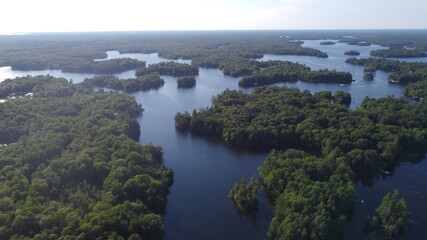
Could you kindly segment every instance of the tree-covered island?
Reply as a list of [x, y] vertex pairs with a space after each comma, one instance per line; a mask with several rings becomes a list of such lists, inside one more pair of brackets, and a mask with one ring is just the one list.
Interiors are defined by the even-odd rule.
[[360, 54], [360, 52], [355, 50], [352, 50], [344, 52], [344, 55], [355, 56], [359, 56]]
[[140, 91], [146, 91], [152, 89], [157, 89], [164, 85], [164, 80], [157, 74], [149, 74], [143, 76], [131, 79], [120, 79], [114, 76], [97, 76], [93, 78], [85, 79], [83, 85], [94, 88], [108, 88], [116, 90], [125, 91], [123, 92], [130, 93]]
[[255, 69], [251, 75], [244, 76], [239, 82], [239, 86], [244, 87], [249, 87], [260, 86], [283, 82], [294, 82], [298, 80], [302, 81], [318, 83], [334, 83], [347, 84], [352, 82], [352, 75], [347, 72], [341, 72], [326, 70], [313, 71], [304, 65], [287, 61], [267, 61], [265, 62], [254, 62], [253, 64]]
[[196, 80], [194, 76], [185, 76], [177, 79], [177, 87], [180, 88], [191, 88], [195, 86], [196, 84]]

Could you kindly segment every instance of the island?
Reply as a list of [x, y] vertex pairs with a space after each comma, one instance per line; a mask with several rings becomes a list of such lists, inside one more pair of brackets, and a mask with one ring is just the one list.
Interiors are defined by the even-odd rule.
[[361, 55], [360, 54], [360, 52], [355, 50], [352, 50], [344, 52], [344, 55], [357, 56]]
[[114, 76], [97, 76], [93, 78], [85, 79], [83, 85], [93, 88], [108, 88], [116, 90], [124, 91], [126, 93], [130, 93], [140, 91], [146, 91], [152, 89], [157, 89], [164, 85], [164, 80], [157, 74], [149, 74], [137, 78], [131, 79], [124, 79], [122, 80]]
[[141, 67], [136, 69], [136, 76], [140, 77], [149, 74], [153, 74], [166, 75], [178, 77], [183, 76], [193, 75], [198, 75], [199, 69], [198, 71], [198, 67], [187, 64], [172, 62], [163, 62], [159, 63], [150, 65], [147, 67]]
[[319, 43], [321, 44], [319, 45], [335, 45], [336, 43], [337, 42], [329, 41], [324, 41]]
[[368, 67], [364, 69], [364, 74], [363, 79], [366, 80], [373, 80], [376, 74], [376, 70]]
[[191, 88], [195, 86], [196, 84], [196, 80], [194, 76], [185, 76], [177, 79], [177, 87], [180, 88]]
[[254, 69], [257, 69], [251, 75], [245, 76], [239, 81], [239, 86], [244, 87], [249, 87], [260, 86], [283, 82], [294, 82], [298, 80], [307, 82], [326, 83], [332, 83], [347, 84], [352, 82], [352, 75], [347, 72], [341, 72], [326, 70], [313, 71], [304, 65], [287, 61], [268, 61], [266, 62], [254, 62]]
[[246, 178], [242, 177], [240, 185], [236, 182], [228, 195], [232, 200], [233, 200], [238, 211], [248, 214], [253, 214], [257, 211], [259, 203], [258, 196], [259, 186], [259, 182], [252, 176], [248, 184]]
[[405, 220], [405, 216], [408, 214], [406, 201], [403, 199], [398, 199], [399, 192], [400, 191], [396, 190], [392, 193], [388, 193], [382, 200], [380, 207], [376, 208], [376, 212], [379, 216], [373, 216], [372, 218], [368, 218], [363, 230], [366, 234], [370, 235], [376, 234], [382, 236], [386, 239], [399, 239], [402, 234]]
[[93, 62], [88, 60], [74, 61], [62, 67], [61, 66], [61, 70], [65, 72], [82, 73], [107, 74], [118, 73], [138, 68], [139, 67], [144, 67], [146, 63], [145, 62], [129, 58], [122, 58], [120, 59], [112, 59], [101, 61], [97, 61]]
[[401, 62], [397, 60], [391, 60], [383, 58], [382, 59], [376, 58], [363, 58], [359, 59], [355, 58], [351, 58], [346, 60], [346, 62], [352, 64], [365, 66], [371, 70], [368, 71], [379, 70], [390, 72], [388, 79], [391, 83], [407, 84], [410, 82], [416, 82], [427, 78], [427, 63], [421, 62]]

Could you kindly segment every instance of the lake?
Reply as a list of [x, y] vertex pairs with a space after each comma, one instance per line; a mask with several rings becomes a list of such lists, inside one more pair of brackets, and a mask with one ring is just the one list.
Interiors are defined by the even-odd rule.
[[[165, 240], [210, 239], [233, 240], [238, 239], [256, 240], [265, 239], [269, 224], [273, 214], [273, 210], [264, 197], [260, 197], [260, 208], [254, 218], [240, 215], [234, 208], [232, 201], [226, 196], [235, 182], [239, 182], [241, 177], [248, 178], [257, 173], [257, 167], [261, 165], [268, 153], [264, 152], [252, 152], [224, 144], [220, 141], [177, 131], [174, 126], [174, 117], [177, 112], [190, 111], [209, 106], [211, 97], [227, 89], [240, 89], [249, 93], [253, 88], [238, 88], [239, 78], [227, 77], [220, 70], [200, 68], [200, 72], [196, 79], [197, 83], [195, 88], [178, 90], [175, 77], [163, 76], [165, 84], [161, 89], [130, 94], [146, 109], [138, 120], [141, 125], [141, 135], [140, 142], [144, 144], [150, 142], [157, 145], [161, 145], [164, 151], [164, 164], [168, 167], [174, 169], [174, 183], [171, 187], [165, 217]], [[422, 236], [427, 236], [427, 229], [422, 227], [427, 224], [427, 214], [424, 204], [427, 198], [427, 179], [426, 175], [427, 165], [425, 161], [419, 164], [403, 164], [397, 170], [394, 176], [390, 176], [385, 179], [378, 179], [373, 187], [366, 187], [356, 183], [358, 199], [365, 199], [365, 205], [356, 204], [355, 214], [351, 223], [346, 226], [344, 239], [362, 239], [366, 237], [360, 232], [361, 225], [368, 214], [372, 215], [386, 193], [396, 188], [401, 189], [401, 194], [407, 201], [410, 214], [405, 226], [404, 239], [423, 239]], [[305, 64], [313, 69], [329, 68], [352, 73], [355, 82], [347, 85], [331, 84], [321, 84], [301, 82], [276, 84], [282, 86], [295, 87], [313, 92], [324, 90], [347, 91], [352, 94], [352, 108], [358, 107], [366, 96], [378, 98], [388, 96], [403, 97], [403, 86], [388, 83], [386, 72], [377, 71], [375, 79], [371, 81], [363, 80], [363, 67], [348, 64], [344, 62], [348, 57], [342, 53], [349, 50], [361, 51], [361, 57], [368, 57], [370, 51], [383, 48], [379, 46], [351, 46], [341, 43], [334, 45], [320, 45], [321, 40], [316, 41], [305, 41], [304, 46], [327, 52], [329, 59], [301, 56], [284, 56], [266, 55], [259, 61], [274, 60], [286, 60]], [[66, 73], [56, 70], [34, 71], [14, 71], [6, 66], [0, 69], [0, 80], [18, 76], [48, 74], [57, 77], [63, 77], [76, 83], [95, 74], [86, 74]], [[170, 60], [161, 58], [156, 54], [121, 54], [115, 51], [109, 51], [106, 59], [128, 57], [146, 61], [149, 64]], [[121, 78], [134, 78], [134, 70], [115, 75]]]

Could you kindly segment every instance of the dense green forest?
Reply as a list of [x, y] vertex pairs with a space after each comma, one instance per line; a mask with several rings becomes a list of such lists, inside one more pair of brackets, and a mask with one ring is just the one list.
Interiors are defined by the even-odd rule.
[[196, 84], [196, 80], [194, 76], [185, 76], [177, 79], [177, 87], [180, 88], [190, 88], [195, 86]]
[[74, 85], [69, 84], [63, 79], [39, 76], [34, 78], [28, 77], [0, 83], [1, 90], [11, 93], [18, 89], [21, 93], [33, 92], [35, 97], [10, 100], [0, 104], [0, 142], [8, 146], [0, 146], [0, 239], [161, 239], [163, 232], [162, 214], [165, 208], [168, 189], [172, 182], [173, 171], [162, 166], [162, 150], [158, 146], [138, 144], [140, 129], [136, 118], [144, 110], [130, 97], [122, 94], [95, 92], [82, 84]]
[[386, 49], [371, 51], [370, 55], [372, 56], [390, 58], [408, 58], [425, 57], [427, 56], [426, 52], [421, 50], [414, 50], [408, 49], [401, 47], [397, 48], [394, 48]]
[[408, 84], [404, 90], [405, 95], [417, 99], [422, 99], [427, 97], [427, 78], [424, 79], [424, 80], [416, 82], [412, 82]]
[[75, 85], [70, 85], [67, 80], [63, 79], [55, 78], [51, 76], [40, 76], [32, 77], [28, 76], [23, 78], [10, 79], [3, 81], [0, 85], [0, 98], [6, 98], [13, 95], [21, 96], [27, 93], [33, 93], [34, 96], [39, 97], [68, 97], [72, 95], [77, 91], [83, 92], [87, 92], [89, 89], [84, 89], [79, 86]]
[[259, 171], [265, 188], [275, 200], [275, 215], [270, 225], [269, 235], [273, 239], [340, 239], [343, 225], [349, 220], [354, 203], [355, 191], [352, 183], [360, 180], [368, 185], [383, 168], [391, 171], [402, 161], [419, 161], [424, 155], [427, 142], [427, 105], [425, 101], [415, 105], [408, 104], [405, 100], [390, 98], [374, 99], [366, 98], [359, 109], [351, 111], [348, 107], [350, 97], [348, 93], [337, 92], [333, 95], [328, 91], [319, 92], [313, 95], [308, 91], [282, 87], [261, 87], [253, 90], [251, 94], [228, 90], [213, 98], [211, 107], [190, 113], [178, 113], [175, 118], [176, 128], [220, 138], [226, 142], [248, 148], [281, 149], [286, 151], [272, 151]]
[[402, 62], [395, 60], [382, 59], [374, 58], [363, 58], [359, 59], [355, 58], [351, 58], [346, 60], [347, 64], [348, 63], [365, 66], [371, 71], [376, 70], [381, 70], [386, 72], [390, 72], [388, 78], [390, 82], [405, 84], [411, 82], [415, 82], [420, 81], [427, 78], [427, 63], [421, 62]]
[[355, 56], [359, 56], [360, 54], [360, 52], [355, 50], [352, 50], [344, 52], [345, 55]]
[[255, 61], [252, 63], [255, 69], [251, 75], [245, 76], [239, 81], [239, 86], [244, 87], [250, 87], [267, 85], [282, 82], [294, 82], [298, 80], [309, 82], [322, 83], [352, 83], [352, 75], [349, 73], [325, 70], [313, 71], [304, 65], [287, 61], [269, 61], [263, 62]]
[[160, 78], [159, 74], [149, 74], [137, 78], [131, 79], [120, 79], [114, 76], [97, 76], [93, 78], [85, 79], [83, 83], [86, 87], [93, 88], [108, 88], [123, 91], [127, 93], [135, 92], [140, 91], [146, 91], [152, 89], [157, 89], [164, 85], [164, 80]]
[[178, 77], [192, 75], [198, 75], [199, 69], [198, 71], [198, 67], [186, 64], [173, 62], [163, 62], [159, 63], [150, 65], [147, 67], [141, 67], [136, 69], [136, 76], [143, 76], [149, 74], [153, 74], [166, 75]]

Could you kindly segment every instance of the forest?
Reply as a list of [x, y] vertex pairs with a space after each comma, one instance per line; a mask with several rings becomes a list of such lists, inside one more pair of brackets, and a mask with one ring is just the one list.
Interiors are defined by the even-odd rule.
[[161, 239], [163, 235], [163, 226], [162, 215], [166, 205], [168, 189], [172, 183], [173, 171], [164, 167], [162, 163], [162, 149], [158, 146], [138, 144], [140, 128], [136, 118], [144, 110], [130, 97], [124, 94], [96, 92], [82, 84], [73, 85], [62, 79], [58, 79], [48, 76], [18, 78], [0, 84], [3, 94], [10, 94], [16, 90], [22, 93], [33, 92], [35, 96], [10, 100], [0, 104], [0, 142], [5, 145], [0, 148], [0, 222], [0, 239], [146, 239]]
[[359, 109], [353, 110], [348, 108], [351, 97], [348, 93], [323, 91], [313, 94], [293, 88], [279, 87], [261, 87], [255, 89], [249, 94], [233, 90], [227, 90], [213, 98], [211, 107], [191, 113], [176, 113], [175, 122], [178, 129], [219, 138], [225, 142], [251, 149], [278, 149], [272, 151], [259, 170], [264, 188], [275, 200], [275, 212], [268, 234], [273, 239], [340, 239], [343, 226], [349, 220], [354, 205], [355, 191], [352, 183], [360, 181], [369, 186], [382, 169], [392, 170], [402, 161], [419, 162], [424, 155], [427, 142], [427, 102], [423, 101], [416, 105], [408, 104], [405, 99], [386, 98], [376, 99], [366, 98]]

